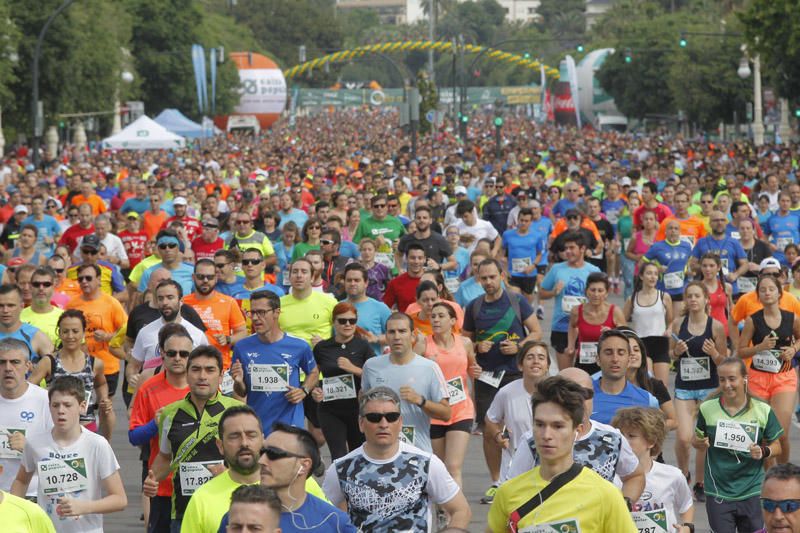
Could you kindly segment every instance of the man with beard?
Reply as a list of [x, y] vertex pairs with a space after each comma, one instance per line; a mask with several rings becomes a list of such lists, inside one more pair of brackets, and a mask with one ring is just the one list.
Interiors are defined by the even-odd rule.
[[235, 406], [227, 409], [222, 415], [219, 422], [219, 436], [216, 443], [229, 469], [210, 480], [194, 492], [187, 506], [182, 523], [182, 531], [194, 533], [215, 533], [223, 517], [229, 508], [232, 493], [241, 485], [250, 485], [259, 483], [261, 478], [261, 467], [259, 463], [259, 457], [264, 438], [260, 420], [254, 411], [249, 406]]
[[190, 242], [200, 235], [202, 228], [200, 222], [195, 218], [187, 215], [187, 207], [188, 203], [185, 198], [179, 196], [173, 200], [173, 206], [175, 211], [175, 215], [167, 219], [162, 228], [163, 229], [169, 227], [172, 222], [176, 220], [182, 223], [185, 229], [186, 229], [187, 237]]
[[435, 270], [456, 270], [458, 265], [450, 245], [446, 239], [439, 233], [434, 232], [431, 228], [432, 218], [431, 208], [424, 206], [420, 206], [415, 211], [415, 220], [416, 231], [405, 235], [400, 239], [395, 255], [397, 264], [402, 264], [402, 255], [406, 253], [409, 244], [416, 243], [422, 245], [426, 253], [427, 261], [426, 267]]
[[161, 316], [141, 329], [136, 337], [129, 362], [131, 369], [129, 375], [137, 374], [142, 367], [146, 369], [156, 367], [161, 363], [160, 354], [158, 347], [158, 333], [165, 324], [176, 323], [183, 325], [189, 333], [193, 341], [194, 346], [208, 345], [208, 340], [203, 332], [181, 317], [180, 311], [183, 294], [180, 284], [171, 279], [165, 279], [156, 286], [155, 293], [156, 304]]
[[195, 292], [186, 296], [184, 303], [190, 305], [201, 317], [207, 328], [206, 334], [210, 344], [219, 349], [223, 356], [223, 370], [230, 368], [231, 346], [248, 335], [244, 317], [235, 299], [215, 291], [217, 280], [216, 269], [213, 261], [209, 259], [199, 259], [195, 265], [193, 279], [195, 288]]

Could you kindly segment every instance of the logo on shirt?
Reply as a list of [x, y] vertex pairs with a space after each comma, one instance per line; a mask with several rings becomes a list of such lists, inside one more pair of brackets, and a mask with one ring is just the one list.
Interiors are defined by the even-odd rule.
[[35, 413], [32, 411], [21, 411], [20, 414], [20, 419], [27, 422], [31, 422], [35, 417]]

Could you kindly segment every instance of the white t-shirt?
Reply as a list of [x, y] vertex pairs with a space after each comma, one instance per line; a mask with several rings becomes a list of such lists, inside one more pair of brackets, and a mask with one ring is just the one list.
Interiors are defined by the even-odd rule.
[[682, 523], [679, 516], [691, 508], [693, 504], [692, 494], [686, 479], [678, 468], [654, 461], [651, 470], [646, 473], [646, 485], [639, 499], [634, 506], [634, 510], [641, 513], [660, 509], [665, 511], [667, 516], [667, 532], [674, 532], [673, 525]]
[[[9, 492], [18, 471], [23, 453], [7, 449], [8, 442], [5, 432], [9, 430], [25, 430], [26, 441], [30, 441], [36, 435], [49, 432], [53, 426], [49, 408], [49, 403], [47, 391], [35, 385], [29, 384], [26, 392], [17, 399], [6, 399], [0, 395], [0, 464], [3, 468], [0, 478], [0, 489]], [[38, 482], [34, 476], [26, 494], [30, 496], [36, 496], [37, 492]]]
[[[67, 493], [58, 491], [45, 494], [47, 486], [45, 479], [48, 475], [59, 480], [57, 486], [62, 484], [63, 475], [70, 476], [77, 475], [78, 479], [85, 479], [86, 488], [68, 493], [71, 497], [88, 501], [100, 500], [103, 496], [102, 482], [119, 470], [119, 465], [110, 444], [101, 436], [81, 426], [81, 435], [76, 441], [64, 449], [54, 441], [50, 432], [41, 435], [35, 440], [27, 440], [22, 459], [22, 464], [26, 471], [39, 477], [38, 504], [49, 516], [59, 533], [103, 533], [103, 519], [101, 514], [83, 515], [77, 518], [60, 518], [57, 512], [58, 500]], [[40, 462], [48, 469], [40, 474], [39, 467]], [[63, 463], [67, 466], [61, 469], [53, 468]]]
[[[591, 429], [576, 441], [574, 455], [576, 462], [590, 467], [606, 479], [621, 487], [622, 483], [621, 478], [625, 478], [635, 471], [639, 463], [628, 442], [618, 429], [591, 419]], [[501, 480], [511, 479], [530, 470], [540, 462], [534, 458], [529, 442], [532, 438], [532, 430], [522, 437], [523, 442], [517, 447], [505, 478], [501, 476]], [[618, 450], [610, 449], [607, 435], [603, 437], [604, 433], [614, 433], [622, 441]], [[577, 443], [584, 443], [580, 447]]]
[[348, 512], [354, 525], [361, 531], [398, 531], [397, 523], [404, 524], [403, 530], [410, 525], [408, 531], [436, 531], [436, 525], [433, 519], [432, 504], [445, 504], [456, 497], [460, 489], [440, 459], [436, 456], [404, 442], [400, 442], [398, 452], [391, 458], [380, 460], [369, 457], [362, 446], [332, 463], [327, 469], [322, 486], [324, 492], [330, 502], [338, 507], [345, 500], [348, 504]]
[[[106, 249], [108, 257], [115, 257], [121, 260], [127, 260], [128, 258], [124, 245], [120, 238], [116, 234], [109, 233], [100, 241]], [[83, 237], [78, 238], [78, 245], [74, 254], [76, 258], [80, 259], [80, 249]]]
[[463, 219], [459, 219], [456, 223], [461, 236], [467, 234], [471, 235], [475, 238], [468, 248], [470, 254], [475, 248], [479, 239], [487, 238], [493, 241], [500, 235], [491, 223], [483, 219], [477, 219], [475, 226], [469, 226], [464, 223]]
[[525, 434], [530, 435], [532, 430], [532, 416], [531, 395], [524, 387], [524, 380], [521, 378], [506, 385], [497, 392], [486, 414], [487, 419], [494, 423], [504, 425], [510, 434], [510, 443], [508, 449], [502, 450], [501, 465], [501, 479], [505, 479], [504, 474], [508, 469], [517, 447], [525, 444]]
[[[157, 367], [161, 362], [161, 356], [158, 346], [158, 334], [160, 330], [165, 324], [163, 317], [159, 317], [158, 319], [148, 324], [140, 330], [136, 337], [132, 351], [132, 356], [139, 361], [144, 362], [143, 369]], [[195, 347], [202, 345], [208, 345], [206, 334], [186, 320], [180, 317], [178, 322], [185, 328], [191, 337]]]

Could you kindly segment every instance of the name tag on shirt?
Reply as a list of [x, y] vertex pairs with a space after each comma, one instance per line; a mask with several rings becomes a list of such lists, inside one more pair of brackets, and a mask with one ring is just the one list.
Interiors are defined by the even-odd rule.
[[575, 307], [585, 302], [587, 297], [583, 296], [564, 295], [562, 296], [561, 307], [563, 312], [568, 314]]
[[755, 354], [753, 358], [753, 367], [764, 372], [775, 373], [780, 373], [783, 363], [780, 350], [764, 350]]
[[21, 458], [22, 454], [21, 452], [11, 448], [10, 441], [10, 433], [15, 432], [20, 432], [24, 435], [26, 431], [25, 429], [8, 428], [0, 428], [0, 459], [17, 459]]
[[518, 533], [581, 533], [580, 525], [577, 519], [569, 519], [567, 520], [550, 522], [523, 527], [522, 529], [517, 529]]
[[684, 271], [678, 272], [671, 272], [665, 273], [663, 279], [665, 288], [670, 289], [675, 289], [682, 288], [684, 284]]
[[597, 360], [598, 343], [594, 342], [581, 342], [579, 349], [579, 364], [595, 364]]
[[502, 370], [500, 371], [482, 371], [479, 377], [478, 376], [478, 381], [483, 382], [495, 388], [498, 388], [506, 371]]

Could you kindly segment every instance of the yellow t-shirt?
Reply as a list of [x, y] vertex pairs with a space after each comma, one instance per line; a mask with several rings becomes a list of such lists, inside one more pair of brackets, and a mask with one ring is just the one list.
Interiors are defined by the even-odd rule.
[[[518, 524], [520, 532], [533, 530], [524, 529], [532, 526], [550, 526], [553, 531], [579, 531], [583, 533], [638, 533], [621, 493], [615, 486], [588, 468], [583, 468], [580, 474], [530, 513], [522, 518]], [[540, 476], [540, 466], [532, 470], [505, 482], [498, 489], [488, 515], [488, 527], [495, 533], [504, 533], [508, 531], [508, 520], [510, 515], [550, 483]]]
[[58, 345], [59, 339], [56, 331], [59, 317], [63, 314], [64, 310], [54, 306], [48, 313], [35, 313], [31, 307], [24, 308], [20, 315], [20, 320], [37, 328], [46, 334], [50, 339], [54, 345]]
[[138, 287], [144, 272], [155, 264], [161, 263], [161, 259], [155, 255], [150, 255], [138, 263], [132, 270], [129, 276], [129, 280], [133, 285], [134, 287]]
[[55, 529], [49, 517], [38, 505], [4, 491], [0, 491], [0, 517], [2, 517], [3, 529], [11, 533], [55, 533]]
[[302, 300], [296, 299], [291, 293], [281, 297], [281, 310], [279, 318], [280, 329], [285, 332], [305, 340], [310, 343], [312, 336], [317, 335], [323, 339], [330, 338], [332, 330], [332, 311], [337, 303], [336, 299], [330, 294], [312, 291], [309, 297]]

